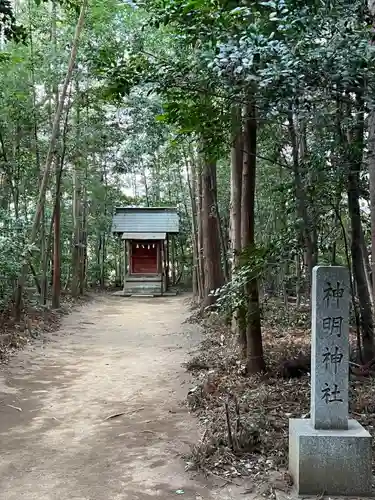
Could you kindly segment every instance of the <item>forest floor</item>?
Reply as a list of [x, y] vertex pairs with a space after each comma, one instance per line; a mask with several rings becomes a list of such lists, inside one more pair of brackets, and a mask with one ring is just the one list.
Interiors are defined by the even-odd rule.
[[167, 500], [180, 497], [191, 500], [232, 499], [244, 498], [245, 486], [210, 476], [186, 472], [186, 463], [182, 456], [191, 455], [192, 446], [201, 438], [202, 428], [183, 402], [191, 385], [190, 376], [181, 365], [188, 360], [188, 352], [203, 340], [199, 325], [183, 323], [189, 314], [185, 297], [162, 299], [125, 299], [107, 294], [98, 296], [85, 304], [73, 309], [72, 313], [62, 318], [61, 325], [56, 331], [42, 334], [0, 368], [0, 495], [2, 500], [144, 500], [157, 497]]

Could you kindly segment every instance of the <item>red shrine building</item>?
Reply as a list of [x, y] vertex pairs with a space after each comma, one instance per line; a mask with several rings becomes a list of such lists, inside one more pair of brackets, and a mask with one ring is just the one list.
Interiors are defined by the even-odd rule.
[[162, 295], [169, 291], [169, 243], [171, 238], [179, 232], [179, 220], [176, 208], [164, 207], [148, 208], [130, 207], [116, 208], [112, 223], [112, 233], [121, 238], [124, 243], [124, 296], [139, 295]]

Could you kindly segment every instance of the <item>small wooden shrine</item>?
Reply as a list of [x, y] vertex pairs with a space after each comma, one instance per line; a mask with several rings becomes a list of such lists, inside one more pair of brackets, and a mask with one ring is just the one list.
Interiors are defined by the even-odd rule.
[[125, 296], [138, 295], [162, 295], [169, 291], [169, 240], [172, 235], [179, 233], [179, 221], [177, 209], [169, 207], [144, 208], [134, 207], [116, 208], [112, 223], [112, 233], [119, 236], [124, 241], [124, 287], [123, 291]]

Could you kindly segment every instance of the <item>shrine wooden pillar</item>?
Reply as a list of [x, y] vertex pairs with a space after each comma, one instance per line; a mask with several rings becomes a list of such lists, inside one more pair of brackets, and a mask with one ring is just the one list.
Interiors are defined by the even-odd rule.
[[168, 290], [170, 286], [170, 278], [169, 274], [170, 270], [169, 249], [169, 235], [167, 232], [166, 236], [165, 245], [166, 253], [165, 251], [166, 257], [166, 290]]
[[163, 295], [164, 291], [164, 282], [165, 264], [164, 266], [165, 261], [164, 242], [164, 240], [161, 240], [159, 244], [160, 246], [160, 262], [161, 282], [161, 295]]
[[128, 240], [124, 240], [124, 277], [123, 275], [124, 289], [125, 289], [126, 280], [127, 274], [128, 254], [127, 250], [128, 246]]

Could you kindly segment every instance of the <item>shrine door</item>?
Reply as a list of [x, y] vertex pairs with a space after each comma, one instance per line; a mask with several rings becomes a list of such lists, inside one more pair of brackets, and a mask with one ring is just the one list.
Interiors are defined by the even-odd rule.
[[151, 241], [132, 241], [131, 252], [131, 274], [158, 274], [158, 248], [159, 242]]

